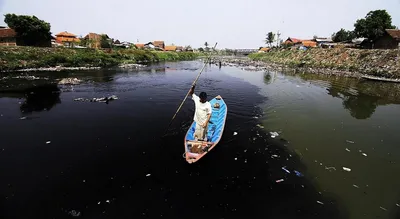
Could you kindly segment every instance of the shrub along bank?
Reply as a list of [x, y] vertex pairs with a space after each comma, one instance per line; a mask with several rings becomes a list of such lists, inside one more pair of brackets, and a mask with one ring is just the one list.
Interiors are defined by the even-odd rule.
[[37, 68], [43, 68], [60, 66], [65, 67], [107, 67], [116, 66], [120, 64], [129, 64], [133, 63], [148, 64], [163, 61], [194, 60], [198, 55], [197, 53], [189, 52], [168, 52], [144, 50], [132, 49], [121, 49], [108, 51], [89, 49], [52, 48], [24, 47], [0, 47], [0, 71], [10, 71], [22, 69]]

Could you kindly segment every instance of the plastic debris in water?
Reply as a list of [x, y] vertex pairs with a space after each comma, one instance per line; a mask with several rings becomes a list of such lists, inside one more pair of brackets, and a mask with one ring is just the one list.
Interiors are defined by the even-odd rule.
[[21, 117], [20, 120], [24, 120], [28, 118], [25, 117]]
[[257, 128], [258, 127], [263, 129], [264, 127], [264, 126], [257, 124]]
[[275, 181], [277, 182], [275, 183], [279, 183], [284, 181], [284, 179], [280, 179]]
[[288, 173], [289, 173], [291, 172], [284, 167], [282, 167], [282, 171], [283, 170]]
[[82, 214], [80, 212], [73, 210], [72, 210], [69, 212], [67, 213], [74, 217], [78, 217]]
[[387, 211], [387, 209], [380, 206], [380, 210], [381, 209], [385, 211]]
[[400, 207], [399, 203], [398, 205], [397, 203], [396, 206]]
[[146, 177], [151, 176], [151, 174], [147, 174]]
[[234, 160], [237, 160], [237, 158], [234, 158]]
[[343, 166], [343, 170], [350, 172], [352, 170], [350, 168], [344, 167]]
[[294, 170], [295, 174], [299, 177], [305, 176], [303, 174], [298, 171]]
[[47, 141], [46, 144], [50, 144], [51, 142], [52, 141]]
[[366, 153], [362, 153], [363, 156], [367, 156], [367, 154]]
[[235, 132], [233, 134], [234, 136], [238, 134], [239, 133]]
[[101, 202], [98, 202], [99, 205]]
[[270, 157], [278, 157], [278, 155], [273, 155]]
[[348, 140], [345, 141], [348, 143], [354, 144], [355, 142]]
[[345, 150], [349, 152], [350, 152], [350, 151], [347, 147]]
[[106, 200], [106, 203], [110, 203], [110, 201], [108, 200]]
[[324, 203], [319, 201], [316, 202], [319, 204], [324, 205]]
[[358, 188], [360, 187], [358, 186], [354, 184], [353, 183], [353, 187]]
[[332, 169], [336, 171], [336, 168], [334, 167], [326, 167], [325, 165], [325, 169], [328, 170]]
[[272, 138], [274, 138], [280, 135], [276, 132], [270, 132]]

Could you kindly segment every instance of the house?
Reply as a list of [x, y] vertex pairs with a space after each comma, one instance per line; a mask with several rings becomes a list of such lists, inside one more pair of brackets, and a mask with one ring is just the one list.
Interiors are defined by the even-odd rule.
[[155, 49], [155, 47], [153, 43], [151, 42], [149, 42], [145, 44], [145, 48], [150, 49]]
[[269, 51], [271, 49], [267, 47], [263, 47], [261, 48], [260, 48], [258, 52], [261, 53], [265, 53]]
[[386, 29], [384, 35], [377, 39], [374, 43], [374, 49], [400, 49], [400, 30], [394, 29]]
[[315, 39], [311, 40], [317, 43], [317, 46], [322, 47], [323, 44], [329, 43], [333, 43], [333, 42], [332, 38], [324, 37], [316, 37], [318, 38], [313, 38]]
[[144, 49], [145, 48], [145, 44], [138, 43], [133, 45], [137, 46], [135, 47], [139, 49]]
[[165, 45], [164, 41], [153, 41], [153, 43], [152, 43], [155, 47], [156, 48], [163, 50], [165, 49]]
[[164, 50], [167, 51], [176, 51], [177, 50], [177, 46], [165, 46]]
[[74, 47], [74, 45], [79, 43], [80, 42], [80, 38], [79, 40], [76, 35], [73, 34], [66, 31], [62, 32], [61, 32], [55, 35], [56, 37], [56, 42], [64, 45], [65, 46], [70, 47]]
[[317, 47], [317, 42], [316, 42], [309, 40], [305, 40], [301, 41], [302, 46], [307, 47]]
[[17, 34], [13, 29], [7, 28], [1, 28], [0, 31], [0, 46], [17, 46]]
[[180, 52], [183, 51], [183, 46], [176, 46], [176, 51]]
[[86, 41], [87, 39], [87, 47], [90, 48], [97, 48], [95, 49], [101, 48], [101, 40], [103, 35], [104, 37], [105, 35], [106, 39], [110, 39], [108, 35], [106, 34], [88, 33], [84, 38]]
[[301, 43], [302, 41], [302, 40], [295, 38], [293, 38], [289, 37], [283, 44], [295, 44], [293, 45]]

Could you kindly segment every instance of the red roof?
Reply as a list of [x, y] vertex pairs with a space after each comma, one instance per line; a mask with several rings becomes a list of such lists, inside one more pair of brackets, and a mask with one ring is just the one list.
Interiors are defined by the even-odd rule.
[[392, 29], [386, 29], [386, 32], [393, 38], [397, 40], [400, 40], [400, 30]]
[[66, 31], [59, 33], [54, 36], [61, 37], [75, 37], [77, 36], [73, 34]]
[[16, 37], [16, 33], [13, 29], [7, 28], [3, 29], [0, 29], [0, 38], [11, 38]]
[[288, 40], [292, 42], [293, 43], [298, 43], [302, 42], [302, 40], [295, 38], [290, 38], [290, 36], [287, 40], [288, 42]]

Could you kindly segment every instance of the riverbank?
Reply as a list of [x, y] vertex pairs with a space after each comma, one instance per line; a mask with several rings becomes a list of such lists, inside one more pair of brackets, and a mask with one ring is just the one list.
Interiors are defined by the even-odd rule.
[[262, 67], [266, 69], [283, 70], [289, 70], [304, 71], [312, 73], [317, 73], [338, 75], [361, 78], [365, 75], [381, 78], [394, 79], [400, 79], [400, 54], [399, 50], [365, 50], [341, 48], [329, 49], [324, 49], [314, 48], [306, 51], [296, 50], [285, 50], [273, 51], [266, 53], [257, 53], [249, 55], [250, 60], [241, 59], [234, 61], [231, 60], [227, 62], [236, 64], [252, 66], [256, 68]]
[[162, 61], [174, 61], [191, 60], [195, 59], [198, 55], [197, 53], [189, 52], [170, 52], [130, 49], [121, 49], [108, 51], [89, 49], [52, 48], [22, 47], [2, 47], [0, 54], [0, 72], [21, 71], [43, 71], [43, 69], [51, 71], [66, 70], [79, 70], [117, 66], [125, 66], [133, 64], [147, 64], [156, 63]]

